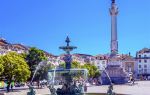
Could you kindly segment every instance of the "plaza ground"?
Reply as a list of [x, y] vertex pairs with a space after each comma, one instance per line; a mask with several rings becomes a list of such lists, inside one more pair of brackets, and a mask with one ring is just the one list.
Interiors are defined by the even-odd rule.
[[[130, 84], [118, 85], [114, 85], [114, 92], [116, 93], [130, 95], [150, 95], [150, 81], [139, 81], [134, 83], [136, 84], [132, 86]], [[94, 86], [88, 87], [88, 89], [87, 93], [106, 93], [108, 88], [108, 85], [105, 85], [101, 86]], [[23, 88], [19, 88], [13, 92], [7, 93], [5, 94], [8, 95], [27, 95], [28, 90], [29, 91], [27, 87]], [[37, 95], [50, 95], [49, 89], [46, 87], [43, 89], [35, 89]], [[5, 91], [0, 91], [0, 92], [4, 92]]]

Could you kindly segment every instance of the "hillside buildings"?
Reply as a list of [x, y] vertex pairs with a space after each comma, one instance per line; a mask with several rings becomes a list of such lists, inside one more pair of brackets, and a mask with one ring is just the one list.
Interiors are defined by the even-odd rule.
[[[11, 52], [16, 52], [20, 54], [23, 53], [28, 53], [28, 52], [30, 48], [29, 46], [26, 46], [22, 44], [18, 43], [17, 44], [15, 43], [16, 44], [10, 43], [3, 38], [0, 38], [0, 55], [5, 55], [7, 53], [13, 51]], [[42, 51], [45, 53], [46, 57], [51, 58], [55, 58], [57, 57], [45, 51]]]
[[0, 39], [0, 55], [4, 55], [9, 52], [12, 51], [14, 51], [18, 53], [27, 53], [29, 49], [30, 48], [21, 44], [12, 44], [6, 41], [5, 39], [1, 38]]

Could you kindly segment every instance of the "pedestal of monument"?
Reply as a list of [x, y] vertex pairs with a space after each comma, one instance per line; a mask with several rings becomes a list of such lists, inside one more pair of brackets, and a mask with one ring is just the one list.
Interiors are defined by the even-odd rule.
[[[102, 83], [103, 85], [107, 85], [111, 83], [112, 82], [114, 84], [122, 84], [127, 83], [129, 79], [127, 71], [126, 73], [125, 70], [122, 68], [121, 63], [120, 57], [119, 59], [117, 56], [113, 56], [115, 57], [110, 58], [107, 66], [105, 70], [102, 72], [101, 77]], [[108, 77], [109, 75], [110, 79]]]
[[[109, 85], [112, 81], [113, 84], [123, 84], [128, 82], [128, 76], [127, 75], [120, 66], [114, 65], [109, 65], [108, 67], [107, 65], [106, 72], [104, 70], [102, 73], [102, 77], [101, 78], [103, 86], [104, 85]], [[110, 78], [110, 80], [109, 79], [106, 73], [108, 73], [108, 74]], [[111, 82], [109, 81], [111, 80]]]

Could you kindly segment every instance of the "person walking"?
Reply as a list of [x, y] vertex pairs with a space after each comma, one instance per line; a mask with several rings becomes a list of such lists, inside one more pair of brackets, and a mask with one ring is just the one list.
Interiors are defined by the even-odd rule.
[[11, 84], [11, 90], [13, 93], [13, 84]]
[[10, 84], [11, 83], [7, 82], [7, 86], [6, 89], [7, 87], [7, 92], [11, 91], [9, 90]]

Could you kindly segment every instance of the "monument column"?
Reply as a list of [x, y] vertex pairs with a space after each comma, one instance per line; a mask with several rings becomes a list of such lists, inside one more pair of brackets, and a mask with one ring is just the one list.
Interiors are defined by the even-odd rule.
[[117, 54], [118, 52], [118, 46], [117, 33], [117, 19], [118, 9], [115, 3], [115, 0], [112, 0], [110, 11], [111, 19], [111, 54]]

